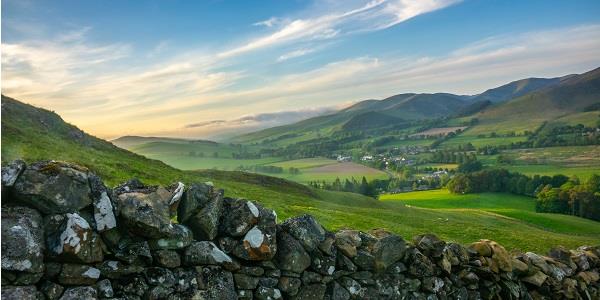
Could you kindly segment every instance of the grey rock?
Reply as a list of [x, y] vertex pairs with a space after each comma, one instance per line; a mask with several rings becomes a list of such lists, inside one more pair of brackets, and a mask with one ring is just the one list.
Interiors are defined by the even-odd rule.
[[277, 278], [265, 277], [260, 277], [258, 285], [261, 286], [266, 287], [270, 287], [272, 288], [277, 287], [278, 283], [278, 279]]
[[365, 249], [360, 249], [358, 250], [356, 255], [353, 259], [353, 261], [359, 269], [371, 271], [375, 269], [375, 257], [369, 252]]
[[436, 275], [435, 269], [434, 265], [428, 257], [422, 254], [419, 250], [415, 248], [411, 248], [408, 252], [407, 258], [405, 261], [409, 264], [408, 269], [409, 273], [413, 276], [420, 278], [426, 277], [430, 277]]
[[299, 292], [293, 299], [299, 300], [320, 299], [324, 299], [325, 294], [326, 290], [326, 285], [320, 284], [311, 284], [313, 285], [304, 286], [301, 288]]
[[40, 214], [36, 210], [24, 207], [2, 207], [1, 218], [1, 258], [2, 270], [29, 272], [32, 273], [38, 273], [43, 271], [43, 253], [44, 249], [42, 223], [42, 219]]
[[238, 272], [239, 273], [240, 273], [253, 276], [261, 276], [266, 273], [262, 267], [258, 267], [242, 266]]
[[234, 278], [235, 284], [238, 289], [242, 289], [251, 290], [255, 289], [258, 285], [260, 277], [255, 277], [248, 275], [239, 273], [235, 273], [237, 274], [234, 274]]
[[256, 289], [256, 290], [254, 294], [255, 299], [260, 300], [270, 300], [283, 299], [281, 292], [278, 289], [261, 286]]
[[346, 300], [350, 299], [350, 293], [343, 287], [338, 283], [335, 280], [328, 285], [326, 293], [330, 300]]
[[173, 224], [171, 229], [167, 237], [162, 238], [149, 241], [150, 248], [155, 250], [160, 249], [180, 249], [184, 248], [188, 246], [192, 243], [193, 239], [193, 234], [190, 229], [183, 225], [177, 224]]
[[7, 286], [3, 285], [1, 291], [1, 299], [6, 300], [33, 300], [42, 299], [44, 296], [39, 292], [37, 290], [35, 286]]
[[365, 296], [365, 292], [366, 290], [362, 287], [360, 283], [353, 279], [349, 277], [343, 277], [338, 280], [339, 284], [343, 286], [349, 292], [351, 297], [357, 299], [364, 298]]
[[391, 234], [387, 234], [379, 239], [378, 240], [373, 247], [372, 253], [374, 257], [375, 261], [375, 269], [379, 271], [383, 271], [396, 262], [402, 259], [405, 253], [406, 249], [406, 244], [404, 240], [400, 237], [396, 235]]
[[206, 281], [206, 286], [205, 299], [218, 299], [222, 300], [237, 299], [237, 294], [235, 290], [233, 278], [232, 273], [217, 267], [207, 267], [203, 269], [203, 275]]
[[434, 293], [438, 293], [441, 291], [445, 284], [443, 280], [437, 277], [427, 277], [422, 280], [422, 288], [429, 292]]
[[336, 266], [338, 270], [344, 270], [352, 272], [355, 272], [357, 269], [356, 265], [353, 263], [351, 259], [347, 257], [343, 254], [340, 251], [337, 256], [336, 261]]
[[357, 255], [357, 248], [361, 246], [361, 239], [358, 231], [352, 230], [341, 230], [335, 234], [335, 245], [341, 253], [342, 252], [346, 257], [352, 258]]
[[285, 271], [289, 271], [297, 273], [301, 273], [310, 266], [311, 262], [310, 256], [308, 254], [304, 249], [301, 243], [285, 232], [280, 231], [277, 237], [278, 250], [275, 257], [276, 262], [280, 269]]
[[422, 234], [424, 235], [419, 235], [413, 238], [413, 241], [416, 247], [425, 255], [429, 257], [437, 258], [441, 257], [446, 244], [445, 242], [440, 239], [435, 235], [431, 234]]
[[13, 187], [17, 179], [24, 170], [26, 166], [25, 162], [21, 160], [16, 160], [6, 165], [1, 168], [1, 182], [3, 190], [7, 188]]
[[103, 232], [116, 227], [117, 223], [112, 202], [110, 198], [111, 191], [103, 184], [99, 177], [92, 174], [89, 176], [89, 180], [91, 191], [91, 195], [93, 206], [95, 228], [97, 232]]
[[253, 298], [253, 290], [239, 290], [237, 291], [238, 295], [238, 300], [252, 300]]
[[171, 270], [165, 268], [157, 267], [151, 267], [145, 269], [144, 274], [146, 281], [149, 285], [158, 286], [172, 287], [175, 283], [175, 278]]
[[68, 288], [64, 293], [60, 299], [61, 300], [77, 300], [81, 299], [92, 300], [98, 299], [97, 295], [97, 291], [93, 287], [87, 286], [79, 286], [81, 287], [76, 287]]
[[149, 245], [147, 241], [134, 241], [128, 238], [124, 238], [119, 241], [119, 245], [115, 251], [115, 256], [116, 258], [129, 264], [151, 264], [153, 261], [153, 259]]
[[132, 180], [117, 187], [114, 191], [119, 212], [119, 222], [123, 223], [124, 227], [134, 235], [152, 239], [158, 239], [168, 237], [173, 229], [170, 221], [169, 204], [168, 204], [173, 194], [163, 188], [159, 188], [143, 185], [137, 181]]
[[214, 191], [213, 187], [205, 184], [192, 184], [180, 201], [178, 212], [178, 222], [189, 227], [193, 231], [195, 240], [213, 240], [217, 235], [219, 227], [219, 221], [223, 208], [223, 191]]
[[243, 199], [237, 199], [225, 198], [225, 208], [223, 216], [223, 221], [221, 225], [223, 233], [233, 237], [242, 237], [253, 227], [257, 224], [260, 216], [260, 211], [256, 203]]
[[91, 204], [90, 191], [90, 186], [88, 180], [88, 170], [79, 166], [62, 162], [48, 161], [31, 164], [26, 168], [18, 178], [14, 184], [14, 197], [22, 203], [35, 208], [45, 214], [51, 214], [73, 212], [78, 211]]
[[[13, 285], [29, 285], [36, 284], [43, 277], [44, 273], [41, 272], [39, 273], [17, 272], [15, 272], [14, 276], [16, 276], [12, 282], [10, 283]], [[8, 273], [8, 270], [4, 272]]]
[[92, 267], [88, 265], [72, 264], [64, 264], [61, 272], [58, 277], [59, 283], [65, 285], [93, 285], [100, 278], [101, 272], [98, 268]]
[[102, 276], [112, 279], [117, 279], [125, 277], [129, 277], [130, 275], [135, 274], [141, 273], [145, 270], [142, 266], [136, 265], [129, 265], [119, 261], [108, 260], [97, 265], [97, 268], [100, 269]]
[[[312, 259], [311, 262], [311, 269], [316, 271], [323, 275], [333, 275], [336, 269], [336, 255], [330, 256], [326, 255], [320, 251], [317, 250], [311, 254]], [[332, 251], [335, 253], [335, 250]]]
[[284, 277], [279, 278], [277, 287], [284, 293], [289, 296], [293, 296], [297, 294], [302, 284], [302, 282], [299, 278], [282, 276]]
[[311, 215], [304, 215], [302, 216], [288, 219], [280, 225], [281, 227], [304, 246], [307, 251], [312, 252], [325, 240], [325, 230]]
[[214, 243], [207, 241], [201, 241], [199, 242], [194, 242], [189, 246], [185, 250], [183, 258], [184, 264], [189, 266], [200, 265], [218, 265], [222, 266], [233, 263], [232, 258], [218, 248]]
[[303, 285], [308, 285], [312, 283], [320, 283], [322, 279], [322, 276], [317, 273], [308, 271], [304, 271], [306, 272], [303, 272], [301, 277]]
[[99, 298], [112, 298], [114, 295], [113, 287], [109, 279], [104, 279], [102, 280], [101, 280], [96, 283], [96, 287], [98, 294]]
[[144, 296], [146, 292], [150, 289], [150, 287], [142, 276], [138, 275], [135, 275], [123, 278], [113, 281], [113, 288], [116, 295], [123, 297], [127, 299], [141, 299], [140, 297]]
[[42, 283], [40, 287], [40, 291], [45, 295], [48, 300], [55, 300], [59, 298], [62, 294], [64, 290], [64, 287], [60, 285], [50, 281], [46, 281]]
[[181, 259], [179, 255], [176, 251], [170, 250], [158, 250], [153, 253], [153, 256], [154, 260], [158, 266], [170, 268], [175, 268], [180, 266], [181, 264]]
[[154, 286], [147, 290], [145, 294], [144, 295], [144, 299], [151, 300], [167, 299], [167, 297], [173, 293], [173, 289], [174, 288], [161, 285], [157, 285], [159, 286]]
[[232, 252], [235, 256], [245, 260], [258, 261], [272, 259], [277, 250], [277, 238], [276, 215], [273, 210], [266, 209], [257, 204], [253, 204], [254, 208], [258, 209], [260, 218], [257, 224], [248, 231], [247, 231], [242, 239], [238, 241]]
[[[47, 245], [51, 256], [55, 256], [58, 260], [66, 262], [89, 263], [98, 262], [103, 260], [103, 254], [102, 250], [101, 239], [93, 230], [87, 220], [77, 213], [68, 213], [65, 215], [55, 215], [50, 217], [50, 222], [56, 222], [59, 226], [57, 231], [53, 232], [47, 230]], [[54, 227], [54, 225], [48, 225], [48, 227]]]

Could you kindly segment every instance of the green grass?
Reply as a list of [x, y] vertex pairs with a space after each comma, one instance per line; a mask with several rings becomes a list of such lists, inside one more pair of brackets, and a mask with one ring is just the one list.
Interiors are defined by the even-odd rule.
[[[506, 217], [512, 220], [518, 221], [541, 230], [556, 233], [584, 237], [595, 238], [596, 242], [600, 242], [600, 223], [582, 218], [557, 214], [535, 213], [535, 202], [533, 198], [509, 194], [497, 193], [489, 193], [460, 195], [452, 194], [445, 190], [434, 190], [432, 191], [414, 192], [390, 195], [381, 195], [381, 200], [385, 202], [401, 203], [410, 207], [416, 207], [436, 210], [442, 212], [468, 212], [472, 213], [483, 212], [495, 214]], [[510, 235], [505, 237], [494, 237], [498, 240], [510, 238]]]
[[449, 139], [443, 142], [440, 146], [442, 148], [455, 148], [459, 146], [463, 146], [468, 143], [471, 143], [474, 147], [479, 148], [485, 146], [494, 146], [507, 145], [518, 142], [524, 141], [528, 138], [525, 136], [503, 137], [487, 137], [481, 138], [474, 135], [469, 135], [468, 130], [465, 133]]
[[[328, 229], [353, 228], [365, 231], [376, 228], [385, 228], [408, 239], [417, 234], [434, 233], [445, 239], [467, 244], [482, 238], [495, 239], [509, 249], [516, 248], [527, 251], [546, 252], [551, 246], [560, 245], [573, 248], [586, 244], [597, 244], [600, 236], [587, 234], [600, 224], [585, 220], [579, 220], [588, 227], [580, 229], [583, 233], [561, 233], [521, 219], [483, 210], [471, 209], [437, 209], [408, 207], [400, 201], [381, 201], [355, 194], [348, 193], [313, 190], [303, 185], [272, 177], [239, 172], [210, 171], [183, 171], [119, 148], [102, 140], [82, 134], [74, 127], [64, 123], [57, 115], [2, 98], [2, 164], [14, 159], [21, 158], [29, 162], [47, 159], [71, 161], [85, 166], [100, 175], [110, 187], [135, 176], [148, 184], [169, 184], [176, 181], [182, 181], [186, 183], [212, 181], [216, 186], [225, 190], [225, 195], [231, 197], [242, 197], [255, 200], [277, 211], [281, 220], [306, 213], [312, 214]], [[561, 217], [570, 221], [570, 216], [555, 216], [559, 222]]]

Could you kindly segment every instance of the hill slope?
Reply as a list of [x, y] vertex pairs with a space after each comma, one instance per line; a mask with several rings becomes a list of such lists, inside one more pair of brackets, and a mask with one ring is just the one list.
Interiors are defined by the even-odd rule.
[[573, 114], [581, 113], [588, 107], [600, 102], [600, 68], [586, 73], [564, 77], [557, 83], [486, 109], [475, 115], [482, 123], [468, 132], [474, 134], [495, 131], [500, 132], [513, 131], [534, 130], [545, 121], [550, 121]]
[[[148, 159], [117, 147], [110, 143], [86, 134], [74, 126], [65, 123], [57, 114], [31, 106], [3, 96], [2, 101], [2, 163], [19, 158], [30, 161], [51, 159], [71, 161], [86, 166], [104, 178], [110, 186], [136, 176], [149, 184], [160, 184], [167, 185], [178, 180], [188, 183], [202, 181], [213, 181], [216, 185], [225, 189], [227, 196], [254, 199], [276, 210], [281, 219], [308, 213], [314, 215], [323, 225], [332, 230], [348, 227], [364, 230], [375, 228], [385, 228], [406, 237], [433, 231], [442, 238], [468, 244], [481, 238], [493, 238], [507, 247], [535, 251], [545, 251], [550, 247], [558, 244], [574, 248], [597, 241], [598, 234], [591, 235], [574, 230], [563, 232], [558, 232], [519, 220], [479, 210], [438, 211], [433, 209], [412, 208], [396, 202], [383, 202], [355, 194], [312, 190], [302, 185], [271, 177], [237, 172], [207, 171], [183, 171], [170, 167], [159, 161]], [[555, 226], [568, 227], [560, 225], [581, 222], [580, 218], [563, 216]], [[597, 223], [590, 223], [591, 228], [596, 225], [600, 227]], [[515, 239], [516, 232], [519, 238]]]
[[496, 88], [489, 89], [482, 93], [473, 97], [471, 101], [475, 102], [480, 101], [489, 101], [493, 103], [497, 103], [506, 101], [556, 84], [563, 80], [573, 75], [566, 75], [568, 76], [553, 78], [530, 78], [514, 81]]

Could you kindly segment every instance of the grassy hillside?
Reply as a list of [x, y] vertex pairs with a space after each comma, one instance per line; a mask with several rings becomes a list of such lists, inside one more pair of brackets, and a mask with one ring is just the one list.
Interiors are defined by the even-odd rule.
[[509, 248], [518, 248], [524, 250], [546, 251], [549, 247], [559, 244], [572, 248], [584, 244], [596, 244], [599, 236], [585, 233], [563, 233], [550, 230], [513, 218], [485, 211], [463, 210], [443, 210], [406, 207], [403, 203], [391, 201], [380, 201], [355, 194], [312, 190], [302, 185], [276, 178], [239, 172], [207, 171], [181, 171], [158, 161], [145, 158], [83, 133], [75, 127], [65, 123], [56, 114], [21, 103], [2, 96], [2, 163], [18, 158], [33, 161], [43, 159], [67, 160], [84, 165], [96, 172], [111, 186], [133, 177], [137, 177], [151, 184], [167, 184], [179, 180], [190, 183], [196, 181], [212, 181], [219, 187], [225, 189], [227, 196], [254, 199], [276, 210], [281, 220], [293, 216], [305, 213], [313, 214], [324, 226], [331, 230], [345, 227], [367, 230], [375, 228], [385, 228], [408, 238], [418, 234], [433, 232], [448, 240], [468, 243], [483, 238], [493, 238]]
[[496, 88], [489, 89], [473, 98], [472, 101], [489, 101], [493, 103], [497, 103], [502, 102], [525, 95], [526, 94], [554, 85], [567, 78], [572, 75], [567, 75], [567, 76], [555, 78], [530, 78], [514, 81]]

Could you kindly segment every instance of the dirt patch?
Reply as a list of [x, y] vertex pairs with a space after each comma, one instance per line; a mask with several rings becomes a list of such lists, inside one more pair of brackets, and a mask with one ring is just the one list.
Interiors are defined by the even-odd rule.
[[385, 174], [382, 171], [361, 165], [356, 163], [348, 162], [344, 162], [342, 163], [336, 163], [318, 167], [309, 169], [305, 172], [316, 173], [329, 173], [362, 174]]

